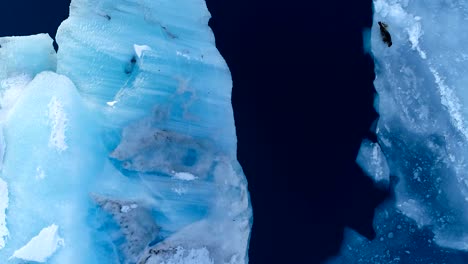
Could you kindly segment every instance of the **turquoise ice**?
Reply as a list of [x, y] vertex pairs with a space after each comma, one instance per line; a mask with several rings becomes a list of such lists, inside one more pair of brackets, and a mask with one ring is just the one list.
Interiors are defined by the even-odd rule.
[[246, 179], [236, 159], [236, 137], [231, 102], [232, 81], [228, 67], [216, 48], [212, 32], [208, 26], [210, 15], [203, 0], [164, 1], [99, 1], [73, 0], [70, 7], [70, 17], [59, 27], [56, 38], [59, 48], [57, 53], [53, 50], [51, 38], [45, 34], [32, 36], [0, 38], [0, 127], [0, 155], [2, 159], [0, 179], [0, 261], [7, 263], [37, 262], [42, 263], [246, 263], [252, 216]]

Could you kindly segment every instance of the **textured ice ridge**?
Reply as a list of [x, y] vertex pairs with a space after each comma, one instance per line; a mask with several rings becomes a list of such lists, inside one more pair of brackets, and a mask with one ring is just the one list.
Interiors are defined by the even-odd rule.
[[53, 50], [52, 39], [46, 34], [30, 36], [0, 38], [0, 200], [0, 263], [34, 262], [55, 264], [108, 263], [161, 264], [165, 263], [222, 264], [246, 263], [252, 216], [246, 179], [236, 159], [236, 137], [231, 102], [231, 76], [226, 64], [216, 48], [213, 35], [208, 26], [210, 15], [203, 0], [166, 1], [162, 0], [102, 1], [72, 0], [69, 18], [61, 24], [57, 32], [58, 54]]

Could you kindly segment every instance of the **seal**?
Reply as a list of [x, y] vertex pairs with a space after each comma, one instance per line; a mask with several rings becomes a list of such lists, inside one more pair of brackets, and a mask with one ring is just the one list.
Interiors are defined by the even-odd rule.
[[384, 43], [386, 43], [390, 48], [392, 45], [392, 41], [391, 36], [387, 29], [388, 27], [388, 25], [380, 21], [377, 23], [379, 24], [381, 36]]

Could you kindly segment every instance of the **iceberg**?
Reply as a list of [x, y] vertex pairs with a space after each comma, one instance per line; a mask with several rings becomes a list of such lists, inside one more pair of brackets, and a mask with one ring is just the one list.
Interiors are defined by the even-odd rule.
[[[379, 114], [374, 131], [377, 136], [377, 143], [364, 140], [357, 161], [364, 171], [382, 188], [389, 188], [393, 196], [377, 208], [374, 219], [375, 239], [369, 240], [351, 230], [347, 230], [340, 254], [327, 262], [334, 263], [468, 263], [468, 132], [467, 128], [468, 110], [467, 84], [468, 52], [465, 45], [468, 40], [464, 27], [468, 14], [468, 1], [425, 0], [421, 1], [405, 0], [374, 0], [374, 20], [367, 46], [374, 59], [376, 76], [374, 83], [377, 93], [374, 106]], [[382, 40], [378, 24], [379, 20], [388, 25], [387, 29], [391, 34], [393, 45], [389, 48]]]
[[202, 263], [227, 264], [248, 263], [247, 253], [252, 221], [252, 213], [246, 179], [236, 157], [236, 135], [231, 102], [232, 81], [228, 67], [215, 46], [213, 33], [208, 26], [210, 15], [203, 0], [166, 1], [162, 0], [124, 1], [105, 0], [101, 1], [73, 0], [70, 6], [70, 17], [59, 26], [57, 33], [58, 53], [53, 48], [53, 41], [47, 34], [0, 38], [0, 190], [0, 262], [5, 263], [105, 263]]
[[41, 230], [39, 234], [31, 239], [31, 241], [26, 245], [18, 250], [14, 252], [12, 258], [16, 258], [28, 261], [42, 262], [46, 262], [47, 258], [54, 254], [58, 247], [64, 244], [64, 240], [57, 235], [58, 226], [54, 224], [50, 226]]

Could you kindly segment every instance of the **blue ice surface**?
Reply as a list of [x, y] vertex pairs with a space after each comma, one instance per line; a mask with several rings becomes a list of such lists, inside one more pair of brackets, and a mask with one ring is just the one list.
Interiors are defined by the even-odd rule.
[[[365, 48], [374, 57], [376, 77], [374, 83], [377, 93], [375, 107], [379, 115], [375, 128], [378, 142], [363, 141], [357, 162], [370, 177], [382, 188], [390, 188], [393, 194], [391, 198], [376, 209], [374, 223], [376, 238], [370, 241], [351, 230], [345, 231], [345, 238], [340, 254], [327, 262], [336, 264], [347, 263], [438, 263], [457, 264], [468, 263], [468, 126], [468, 99], [466, 89], [468, 82], [468, 52], [467, 48], [468, 38], [465, 27], [468, 14], [468, 1], [421, 0], [374, 0], [374, 22], [368, 39]], [[393, 46], [389, 47], [382, 41], [378, 21], [385, 22], [392, 37]]]
[[247, 251], [252, 221], [252, 215], [246, 179], [236, 158], [236, 137], [231, 101], [232, 81], [228, 67], [215, 46], [213, 33], [208, 26], [210, 15], [203, 0], [167, 1], [163, 0], [123, 1], [108, 0], [104, 1], [73, 0], [70, 6], [70, 17], [60, 25], [57, 33], [58, 53], [53, 50], [52, 39], [46, 34], [30, 36], [0, 38], [0, 124], [1, 128], [0, 221], [0, 262], [17, 263], [149, 263], [248, 263]]

